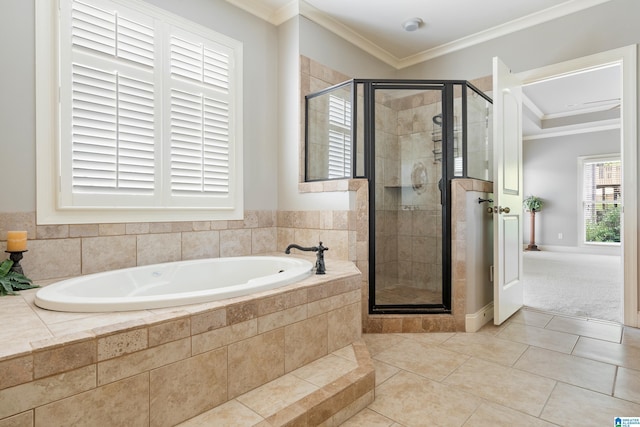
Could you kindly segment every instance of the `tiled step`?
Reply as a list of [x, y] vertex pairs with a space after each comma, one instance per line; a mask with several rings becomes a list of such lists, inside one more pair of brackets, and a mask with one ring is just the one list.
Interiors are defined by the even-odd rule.
[[219, 425], [244, 427], [245, 426], [267, 427], [284, 426], [318, 426], [329, 427], [338, 426], [372, 402], [374, 398], [375, 371], [365, 343], [360, 340], [259, 387], [187, 421], [180, 424], [181, 427], [191, 427]]

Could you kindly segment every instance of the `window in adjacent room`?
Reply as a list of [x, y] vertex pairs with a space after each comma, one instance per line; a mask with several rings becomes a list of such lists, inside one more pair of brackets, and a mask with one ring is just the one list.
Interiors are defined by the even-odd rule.
[[581, 203], [582, 234], [584, 243], [589, 244], [620, 244], [622, 196], [621, 190], [622, 180], [622, 167], [619, 155], [602, 157], [581, 158], [580, 162], [582, 179], [581, 192], [582, 196]]
[[[232, 219], [242, 217], [242, 130], [241, 110], [242, 46], [239, 42], [145, 4], [105, 0], [61, 0], [59, 18], [46, 2], [38, 2], [37, 16], [50, 24], [37, 34], [37, 53], [46, 52], [37, 70], [38, 104], [37, 156], [43, 167], [38, 166], [38, 219], [39, 223], [123, 222], [162, 220]], [[47, 31], [53, 35], [53, 44], [46, 37]]]

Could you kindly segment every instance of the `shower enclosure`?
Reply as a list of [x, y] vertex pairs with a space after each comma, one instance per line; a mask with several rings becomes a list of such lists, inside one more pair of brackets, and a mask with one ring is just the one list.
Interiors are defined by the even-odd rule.
[[492, 106], [490, 98], [466, 81], [388, 80], [355, 79], [306, 96], [306, 134], [305, 157], [307, 181], [353, 178], [369, 179], [369, 313], [446, 313], [451, 311], [451, 180], [462, 177], [492, 181], [491, 122]]

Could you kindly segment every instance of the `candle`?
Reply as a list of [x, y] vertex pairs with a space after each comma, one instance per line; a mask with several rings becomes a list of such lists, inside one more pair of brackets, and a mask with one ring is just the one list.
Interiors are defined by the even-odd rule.
[[7, 231], [7, 247], [6, 252], [21, 252], [27, 250], [27, 231]]

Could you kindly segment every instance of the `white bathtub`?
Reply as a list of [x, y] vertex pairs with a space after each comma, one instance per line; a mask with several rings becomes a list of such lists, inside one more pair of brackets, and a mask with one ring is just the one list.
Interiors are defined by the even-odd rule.
[[249, 256], [183, 261], [136, 267], [82, 276], [57, 282], [42, 288], [36, 293], [35, 304], [41, 308], [59, 311], [80, 312], [126, 311], [159, 308], [211, 301], [250, 294], [272, 289], [299, 281], [310, 275], [314, 264], [304, 259], [273, 256]]

